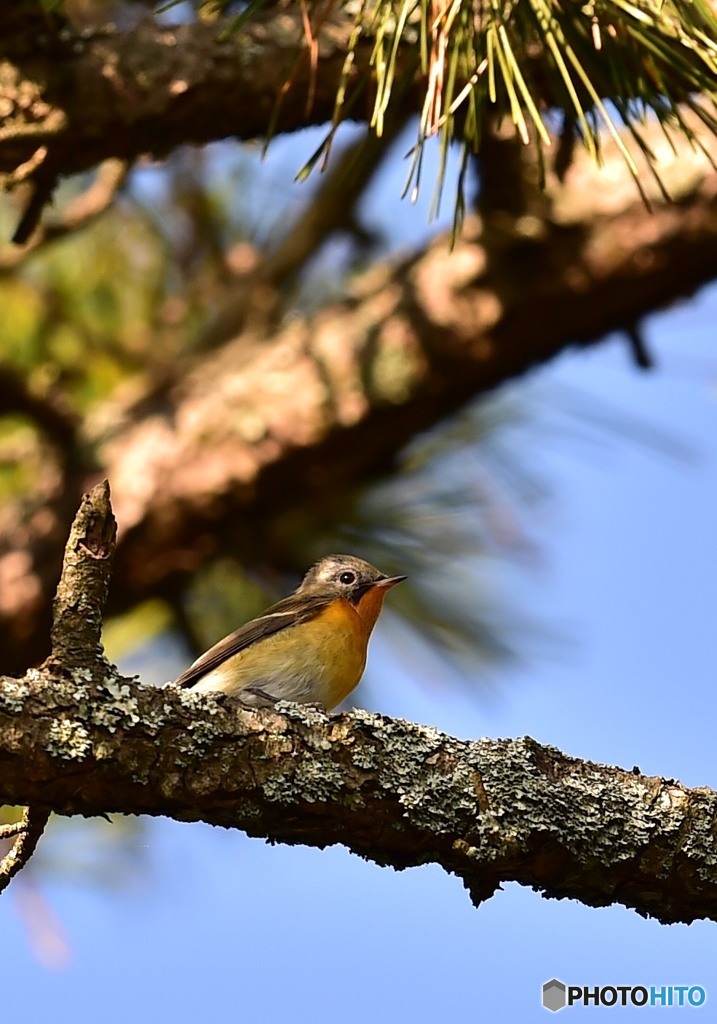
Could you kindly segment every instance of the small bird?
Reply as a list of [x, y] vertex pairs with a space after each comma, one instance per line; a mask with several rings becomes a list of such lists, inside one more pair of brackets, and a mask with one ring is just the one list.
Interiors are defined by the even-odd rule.
[[236, 697], [249, 707], [267, 707], [281, 700], [319, 704], [329, 710], [339, 704], [358, 684], [365, 666], [368, 641], [389, 589], [404, 580], [406, 576], [387, 576], [361, 558], [340, 554], [323, 557], [307, 573], [298, 589], [291, 595], [268, 608], [262, 615], [250, 621], [209, 649], [175, 680], [176, 686], [202, 692], [219, 692]]

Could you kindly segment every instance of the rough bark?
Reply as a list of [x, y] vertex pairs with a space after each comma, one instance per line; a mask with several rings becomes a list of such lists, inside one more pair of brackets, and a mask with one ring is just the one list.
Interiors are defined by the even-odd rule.
[[79, 511], [74, 520], [66, 546], [61, 576], [53, 604], [53, 626], [51, 634], [52, 657], [54, 662], [68, 669], [95, 672], [98, 665], [102, 665], [104, 657], [101, 639], [102, 617], [109, 589], [111, 566], [115, 550], [117, 525], [111, 510], [109, 483], [105, 480], [84, 496]]
[[[85, 171], [110, 156], [131, 161], [146, 154], [161, 158], [181, 144], [199, 144], [229, 137], [244, 139], [264, 138], [272, 121], [277, 134], [331, 121], [353, 23], [339, 12], [323, 22], [320, 39], [321, 74], [312, 71], [300, 8], [293, 4], [280, 11], [269, 11], [253, 17], [240, 32], [226, 35], [227, 21], [165, 27], [148, 18], [126, 32], [99, 27], [84, 34], [35, 21], [3, 32], [3, 14], [0, 19], [0, 180], [10, 186], [37, 175], [38, 168], [45, 168], [49, 176]], [[362, 41], [348, 79], [346, 106], [358, 120], [365, 120], [370, 107], [353, 104], [353, 91], [368, 73], [372, 42]], [[292, 86], [283, 96], [282, 89], [290, 80]], [[415, 64], [414, 52], [409, 49], [408, 59]], [[409, 92], [402, 99], [411, 107]]]
[[149, 688], [109, 673], [97, 684], [31, 670], [23, 680], [3, 679], [0, 688], [0, 802], [24, 803], [65, 815], [114, 813], [161, 815], [237, 828], [268, 840], [322, 846], [339, 843], [376, 863], [401, 868], [431, 862], [460, 877], [477, 906], [506, 881], [518, 881], [552, 897], [577, 899], [591, 907], [620, 903], [667, 923], [717, 917], [717, 794], [707, 789], [689, 790], [679, 783], [576, 759], [529, 739], [460, 741], [431, 728], [359, 711], [329, 717], [314, 709], [283, 704], [277, 711], [256, 712], [219, 704], [214, 698], [170, 689]]
[[434, 861], [461, 878], [477, 906], [506, 881], [515, 880], [556, 898], [572, 897], [594, 907], [618, 902], [666, 923], [717, 917], [717, 792], [687, 789], [677, 782], [578, 760], [530, 739], [459, 741], [432, 728], [361, 711], [331, 716], [313, 708], [281, 703], [275, 710], [257, 711], [172, 687], [150, 688], [119, 676], [104, 660], [98, 635], [116, 529], [105, 483], [86, 496], [71, 532], [55, 610], [52, 659], [41, 670], [31, 669], [23, 679], [0, 678], [0, 802], [30, 805], [20, 825], [7, 827], [0, 838], [16, 837], [14, 849], [0, 864], [0, 891], [31, 854], [48, 813], [93, 815], [111, 813], [162, 815], [238, 828], [273, 841], [323, 846], [339, 843], [376, 863], [401, 868]]

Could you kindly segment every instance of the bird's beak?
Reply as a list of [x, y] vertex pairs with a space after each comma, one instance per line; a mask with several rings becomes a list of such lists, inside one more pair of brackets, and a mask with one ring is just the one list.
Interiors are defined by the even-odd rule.
[[373, 586], [386, 590], [407, 579], [408, 576], [402, 575], [391, 577], [387, 577], [376, 582]]

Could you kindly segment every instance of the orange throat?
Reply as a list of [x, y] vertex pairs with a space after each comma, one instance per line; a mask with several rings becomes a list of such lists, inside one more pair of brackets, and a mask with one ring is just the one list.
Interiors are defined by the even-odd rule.
[[365, 625], [368, 634], [372, 630], [382, 609], [384, 598], [387, 591], [383, 588], [374, 586], [369, 589], [360, 599], [354, 607], [357, 613]]

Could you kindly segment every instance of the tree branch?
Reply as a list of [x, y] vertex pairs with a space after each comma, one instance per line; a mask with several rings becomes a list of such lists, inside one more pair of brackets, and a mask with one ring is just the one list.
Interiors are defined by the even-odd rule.
[[[387, 25], [370, 23], [370, 12], [347, 67], [346, 56], [354, 29], [355, 3], [326, 4], [308, 32], [304, 6], [286, 1], [256, 10], [239, 31], [232, 31], [234, 16], [169, 26], [147, 16], [124, 33], [110, 25], [79, 30], [43, 14], [39, 4], [4, 5], [0, 11], [0, 87], [4, 103], [0, 130], [0, 184], [7, 188], [34, 178], [50, 191], [57, 176], [85, 170], [110, 157], [132, 161], [146, 153], [162, 157], [178, 145], [227, 138], [252, 139], [305, 127], [333, 122], [338, 94], [344, 95], [339, 119], [369, 120], [373, 98], [360, 95], [366, 85], [370, 91], [382, 77], [375, 65], [376, 45]], [[635, 60], [634, 35], [602, 41], [606, 62], [590, 60], [590, 91], [578, 79], [568, 92], [549, 50], [541, 53], [534, 33], [531, 47], [518, 49], [534, 104], [545, 109], [574, 109], [575, 99], [590, 110], [596, 96], [628, 101], [612, 68], [621, 58], [640, 85], [636, 95], [650, 97], [653, 91], [675, 103], [711, 86], [704, 53], [694, 53], [694, 74], [679, 55], [683, 43], [691, 45], [712, 27], [702, 18], [688, 18], [692, 33], [683, 39], [671, 22], [653, 38], [652, 57]], [[418, 20], [415, 10], [390, 61], [403, 110], [420, 111], [427, 96], [444, 72], [445, 53], [433, 51], [426, 73], [418, 70]], [[31, 232], [43, 194], [38, 190], [19, 235]], [[510, 109], [504, 88], [497, 89], [499, 113]], [[675, 59], [665, 61], [662, 50], [675, 48]], [[434, 104], [432, 124], [439, 120], [440, 105]], [[4, 12], [10, 6], [22, 8], [22, 14]], [[459, 77], [455, 85], [458, 90], [467, 83]]]
[[[226, 34], [227, 21], [166, 26], [147, 18], [125, 33], [109, 27], [84, 34], [44, 26], [41, 45], [27, 46], [25, 36], [0, 38], [0, 57], [7, 57], [1, 76], [6, 113], [0, 125], [0, 178], [6, 187], [27, 179], [29, 161], [65, 175], [85, 170], [110, 157], [131, 161], [147, 153], [161, 158], [179, 145], [204, 143], [230, 136], [241, 139], [264, 138], [274, 115], [277, 133], [331, 121], [353, 22], [339, 11], [323, 23], [319, 42], [320, 74], [313, 75], [299, 5], [288, 5], [280, 11], [259, 12], [239, 32]], [[358, 83], [368, 74], [371, 40], [360, 43], [356, 64], [348, 79], [347, 107]], [[292, 84], [277, 109], [281, 88], [291, 77]], [[313, 101], [307, 110], [309, 92]]]
[[29, 858], [51, 812], [65, 815], [150, 814], [236, 827], [269, 840], [318, 846], [340, 843], [376, 863], [401, 868], [431, 862], [460, 877], [477, 906], [509, 879], [537, 888], [547, 896], [575, 898], [595, 907], [618, 902], [665, 922], [717, 917], [717, 793], [573, 758], [529, 739], [461, 741], [431, 728], [360, 711], [332, 716], [311, 707], [283, 703], [271, 710], [252, 711], [232, 701], [172, 688], [144, 687], [120, 676], [104, 659], [100, 641], [100, 621], [108, 583], [115, 528], [106, 481], [86, 495], [72, 527], [56, 601], [52, 656], [41, 670], [30, 669], [23, 679], [0, 678], [0, 802], [30, 804], [21, 823], [0, 829], [0, 840], [15, 837], [13, 848], [0, 864], [0, 892]]
[[507, 881], [518, 881], [554, 898], [575, 898], [592, 907], [620, 903], [665, 922], [717, 919], [717, 794], [707, 789], [689, 790], [678, 783], [575, 759], [529, 739], [460, 741], [431, 728], [360, 711], [333, 716], [291, 704], [256, 712], [218, 703], [213, 697], [142, 686], [109, 673], [96, 684], [31, 670], [24, 680], [3, 679], [0, 688], [0, 801], [23, 802], [64, 815], [122, 813], [160, 815], [243, 829], [252, 836], [321, 847], [338, 843], [377, 863], [401, 868], [431, 862], [460, 877], [477, 906]]

